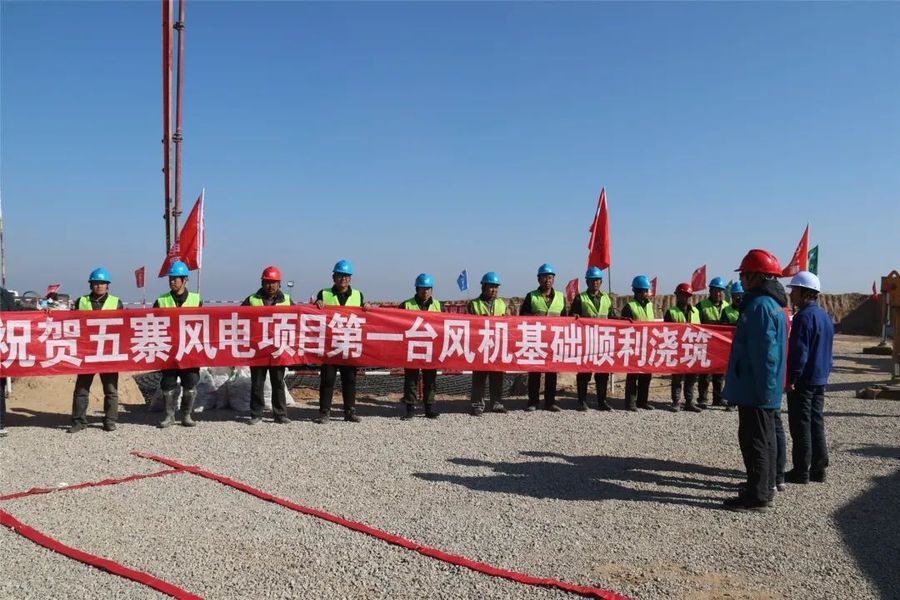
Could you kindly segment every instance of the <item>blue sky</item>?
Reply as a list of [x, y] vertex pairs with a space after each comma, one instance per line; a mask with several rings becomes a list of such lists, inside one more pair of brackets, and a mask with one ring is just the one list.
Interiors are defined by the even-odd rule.
[[[874, 279], [900, 266], [900, 35], [900, 3], [404, 3], [188, 2], [184, 94], [184, 216], [202, 187], [207, 188], [207, 235], [201, 291], [207, 299], [240, 299], [256, 289], [263, 266], [277, 264], [302, 300], [329, 284], [333, 262], [350, 258], [356, 270], [354, 283], [370, 300], [406, 298], [419, 271], [432, 273], [438, 298], [463, 298], [454, 281], [463, 267], [474, 282], [488, 269], [502, 275], [504, 296], [520, 296], [534, 287], [537, 266], [550, 261], [558, 271], [557, 288], [584, 272], [589, 225], [601, 185], [607, 188], [610, 209], [613, 291], [624, 292], [636, 273], [659, 277], [660, 294], [669, 291], [701, 264], [727, 280], [748, 248], [763, 246], [788, 261], [807, 222], [820, 252], [820, 272], [826, 292], [868, 291]], [[8, 286], [21, 292], [58, 281], [71, 294], [87, 292], [86, 275], [98, 265], [113, 272], [112, 291], [128, 300], [140, 299], [131, 271], [146, 264], [149, 298], [167, 289], [155, 275], [164, 253], [161, 117], [160, 10], [158, 2], [4, 2], [0, 6], [0, 178], [5, 228]]]

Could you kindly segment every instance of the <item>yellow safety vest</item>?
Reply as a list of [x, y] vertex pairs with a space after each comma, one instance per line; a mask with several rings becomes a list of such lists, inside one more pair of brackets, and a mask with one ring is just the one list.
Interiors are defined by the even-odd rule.
[[[160, 295], [156, 302], [160, 308], [179, 308], [177, 305], [171, 292]], [[201, 300], [200, 295], [192, 292], [188, 292], [188, 295], [185, 301], [182, 305], [181, 308], [199, 307]]]
[[[321, 290], [322, 300], [325, 305], [334, 306], [339, 306], [340, 302], [337, 295], [332, 292], [331, 288], [326, 288]], [[361, 301], [362, 297], [361, 293], [357, 290], [351, 288], [351, 293], [344, 306], [357, 307], [361, 307], [362, 303]]]
[[[107, 294], [107, 297], [100, 310], [114, 310], [118, 308], [119, 298], [112, 295]], [[90, 295], [86, 295], [79, 298], [77, 310], [93, 310], [93, 307]]]
[[655, 320], [652, 302], [648, 301], [645, 308], [641, 304], [635, 300], [630, 300], [626, 305], [630, 307], [632, 315], [632, 319], [636, 321], [651, 321]]
[[601, 292], [599, 310], [595, 305], [594, 300], [586, 291], [579, 295], [581, 306], [581, 316], [597, 318], [604, 318], [608, 316], [611, 305], [611, 301], [608, 295]]

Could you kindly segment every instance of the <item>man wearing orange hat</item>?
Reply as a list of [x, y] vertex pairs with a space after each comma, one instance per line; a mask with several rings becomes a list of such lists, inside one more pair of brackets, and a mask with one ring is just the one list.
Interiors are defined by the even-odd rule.
[[[681, 283], [675, 288], [676, 306], [669, 308], [664, 315], [664, 322], [688, 323], [700, 324], [700, 311], [689, 303], [694, 291], [689, 283]], [[697, 374], [686, 373], [688, 374], [672, 374], [671, 379], [671, 390], [672, 410], [676, 412], [681, 410], [682, 386], [684, 401], [684, 410], [691, 412], [701, 412], [701, 409], [694, 404], [694, 386], [697, 381]]]
[[788, 300], [784, 289], [778, 280], [783, 271], [776, 257], [763, 249], [753, 249], [744, 257], [739, 268], [741, 284], [746, 290], [740, 317], [735, 328], [722, 396], [729, 404], [738, 406], [738, 439], [747, 473], [747, 481], [740, 494], [725, 501], [723, 507], [730, 510], [764, 512], [772, 502], [777, 481], [778, 445], [775, 419], [779, 419], [786, 372], [787, 320], [784, 311]]
[[[280, 366], [250, 367], [251, 377], [251, 397], [250, 408], [251, 416], [249, 424], [254, 425], [262, 421], [264, 405], [264, 392], [265, 380], [268, 373], [272, 389], [272, 410], [275, 424], [289, 424], [290, 420], [286, 413], [286, 399], [284, 381], [286, 367]], [[256, 293], [249, 296], [243, 301], [242, 306], [293, 306], [290, 296], [281, 291], [281, 272], [276, 266], [268, 266], [263, 271], [261, 277], [261, 287]]]

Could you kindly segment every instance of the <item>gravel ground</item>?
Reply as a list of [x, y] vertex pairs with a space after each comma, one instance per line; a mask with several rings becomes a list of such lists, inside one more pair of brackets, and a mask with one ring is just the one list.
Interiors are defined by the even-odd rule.
[[[710, 409], [704, 413], [563, 411], [469, 417], [464, 402], [443, 401], [441, 419], [399, 421], [397, 409], [382, 402], [362, 407], [360, 425], [334, 420], [325, 427], [308, 422], [316, 410], [307, 402], [291, 411], [296, 421], [287, 427], [265, 422], [252, 428], [226, 410], [204, 413], [197, 428], [154, 429], [157, 416], [135, 412], [123, 415], [120, 430], [107, 434], [95, 426], [74, 437], [48, 427], [16, 427], [0, 443], [0, 494], [160, 470], [165, 466], [128, 455], [132, 449], [151, 452], [226, 475], [279, 496], [495, 566], [616, 591], [634, 598], [804, 598], [900, 598], [898, 502], [900, 495], [900, 402], [855, 399], [856, 388], [885, 379], [890, 359], [859, 354], [872, 339], [841, 337], [826, 409], [832, 465], [827, 483], [787, 487], [766, 515], [720, 511], [721, 500], [734, 494], [743, 475], [736, 437], [737, 413]], [[188, 473], [112, 486], [31, 497], [0, 503], [0, 509], [59, 541], [152, 574], [206, 598], [559, 598], [575, 596], [500, 580], [442, 563], [311, 517], [298, 514]], [[3, 528], [0, 532], [0, 598], [137, 598], [164, 597], [141, 586], [55, 555]], [[665, 407], [667, 380], [661, 378], [653, 396]], [[562, 406], [572, 409], [574, 400], [566, 395]], [[508, 405], [516, 409], [525, 403], [515, 398]]]

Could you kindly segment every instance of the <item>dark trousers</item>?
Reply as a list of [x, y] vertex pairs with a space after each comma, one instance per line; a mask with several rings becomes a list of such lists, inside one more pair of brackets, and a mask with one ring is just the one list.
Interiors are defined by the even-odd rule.
[[748, 501], [761, 504], [769, 500], [776, 482], [777, 445], [775, 429], [775, 410], [744, 406], [738, 406], [739, 418], [738, 433], [739, 443], [747, 474], [747, 485], [743, 494]]
[[792, 438], [792, 461], [793, 469], [800, 473], [823, 472], [829, 464], [824, 424], [825, 386], [814, 386], [796, 385], [793, 391], [788, 393], [788, 414], [789, 426]]
[[319, 400], [320, 412], [329, 412], [331, 409], [337, 372], [340, 370], [342, 394], [345, 413], [353, 412], [355, 404], [357, 368], [352, 366], [322, 365], [320, 373], [320, 379]]
[[[86, 416], [89, 400], [90, 388], [96, 374], [90, 373], [77, 375], [73, 397], [72, 414], [73, 423], [87, 424]], [[99, 373], [104, 395], [104, 422], [116, 422], [118, 414], [118, 395], [117, 391], [118, 373]]]
[[[542, 373], [536, 372], [529, 372], [527, 384], [528, 390], [528, 406], [537, 406], [539, 401]], [[557, 373], [543, 373], [544, 379], [544, 400], [546, 406], [551, 406], [555, 404], [556, 389], [557, 383]]]
[[679, 405], [682, 398], [682, 389], [683, 391], [683, 397], [687, 405], [692, 405], [694, 401], [694, 385], [696, 384], [698, 376], [695, 374], [673, 374], [671, 384], [671, 400], [674, 405]]
[[712, 395], [713, 403], [717, 405], [721, 403], [721, 394], [724, 378], [724, 374], [701, 374], [698, 378], [698, 389], [699, 403], [706, 404], [708, 400], [708, 389], [711, 380], [712, 383]]
[[180, 379], [182, 391], [187, 391], [195, 389], [200, 380], [199, 372], [199, 368], [181, 369], [163, 370], [160, 385], [161, 390], [165, 392], [173, 390], [178, 386], [178, 380]]
[[430, 370], [404, 369], [404, 393], [402, 401], [408, 404], [414, 404], [418, 398], [419, 394], [419, 386], [420, 372], [423, 383], [424, 404], [428, 405], [433, 404], [435, 398], [437, 370]]
[[251, 367], [251, 392], [250, 411], [252, 417], [261, 417], [264, 409], [264, 389], [267, 372], [268, 373], [272, 389], [272, 412], [274, 417], [286, 417], [286, 397], [284, 389], [285, 367]]
[[503, 378], [504, 376], [502, 372], [490, 371], [472, 371], [471, 404], [473, 408], [479, 408], [483, 410], [485, 408], [483, 399], [484, 393], [485, 383], [488, 382], [489, 392], [489, 397], [491, 406], [496, 406], [502, 404]]
[[6, 378], [0, 378], [0, 430], [5, 429], [6, 419]]
[[776, 443], [776, 483], [784, 483], [784, 475], [786, 463], [786, 438], [780, 409], [774, 411], [773, 415]]
[[576, 384], [579, 403], [586, 403], [589, 384], [593, 376], [596, 386], [598, 404], [601, 404], [607, 400], [607, 389], [609, 378], [609, 373], [578, 373], [576, 376]]
[[649, 400], [649, 389], [652, 378], [652, 374], [627, 374], [625, 384], [625, 396], [627, 402], [636, 401], [637, 404], [647, 404]]

